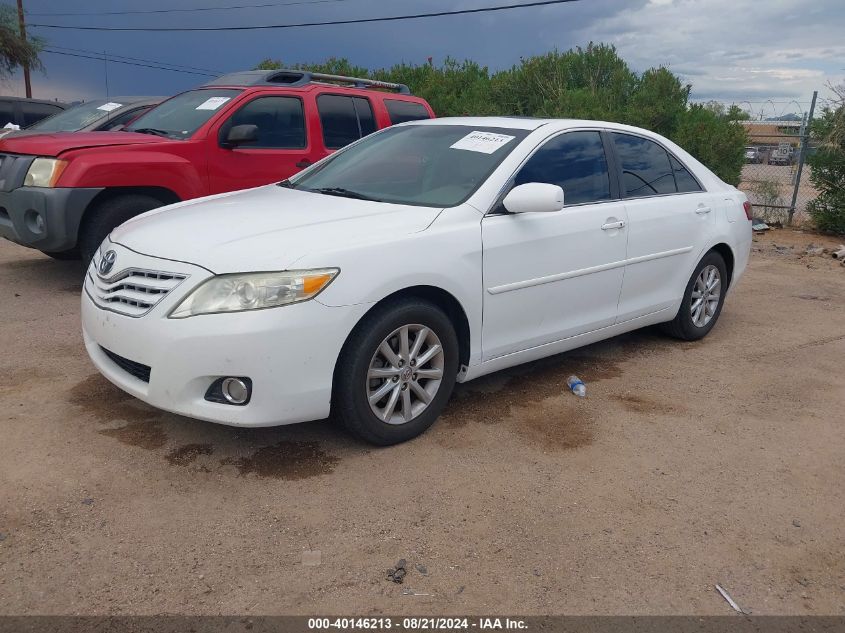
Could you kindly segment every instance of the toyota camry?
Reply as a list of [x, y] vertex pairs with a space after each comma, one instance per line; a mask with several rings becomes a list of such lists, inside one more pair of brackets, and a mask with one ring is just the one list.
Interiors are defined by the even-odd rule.
[[443, 410], [456, 383], [658, 323], [671, 335], [684, 340], [701, 339], [716, 325], [725, 299], [746, 267], [751, 241], [751, 208], [744, 194], [722, 181], [678, 145], [650, 131], [613, 123], [502, 117], [441, 119], [404, 123], [372, 134], [277, 184], [178, 203], [140, 215], [114, 230], [101, 246], [87, 272], [82, 299], [84, 341], [93, 363], [112, 383], [157, 408], [204, 420], [238, 426], [271, 426], [324, 418], [332, 412], [358, 437], [382, 446], [407, 440], [425, 431]]

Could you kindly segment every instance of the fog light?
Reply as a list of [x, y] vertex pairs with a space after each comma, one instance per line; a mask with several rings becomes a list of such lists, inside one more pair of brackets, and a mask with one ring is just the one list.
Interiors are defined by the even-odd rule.
[[231, 377], [223, 379], [221, 386], [221, 390], [224, 397], [229, 403], [240, 405], [245, 403], [249, 399], [250, 391], [248, 386], [242, 379]]
[[221, 404], [240, 406], [244, 406], [248, 404], [251, 398], [252, 386], [252, 380], [247, 377], [221, 377], [214, 380], [205, 393], [205, 400]]
[[45, 229], [45, 222], [43, 217], [37, 211], [29, 210], [25, 213], [24, 220], [27, 227], [33, 234], [39, 235], [43, 233]]

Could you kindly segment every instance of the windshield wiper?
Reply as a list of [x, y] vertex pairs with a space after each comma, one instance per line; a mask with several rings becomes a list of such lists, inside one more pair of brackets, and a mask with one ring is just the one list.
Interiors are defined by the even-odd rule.
[[325, 188], [308, 189], [308, 191], [329, 195], [361, 200], [381, 202], [380, 200], [361, 193], [340, 187], [323, 187]]
[[130, 131], [145, 134], [150, 134], [166, 138], [171, 138], [170, 132], [154, 128], [137, 128], [139, 129], [128, 130]]
[[288, 178], [277, 183], [276, 182], [277, 186], [287, 188], [294, 188], [294, 185]]

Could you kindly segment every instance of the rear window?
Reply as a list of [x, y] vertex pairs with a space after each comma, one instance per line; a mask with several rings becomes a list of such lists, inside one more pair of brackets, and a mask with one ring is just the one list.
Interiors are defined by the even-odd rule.
[[420, 103], [396, 100], [392, 99], [385, 99], [384, 102], [388, 112], [390, 120], [393, 125], [405, 122], [431, 118], [427, 109]]
[[22, 126], [27, 127], [45, 118], [63, 111], [61, 107], [49, 105], [50, 104], [29, 103], [21, 102], [22, 118]]

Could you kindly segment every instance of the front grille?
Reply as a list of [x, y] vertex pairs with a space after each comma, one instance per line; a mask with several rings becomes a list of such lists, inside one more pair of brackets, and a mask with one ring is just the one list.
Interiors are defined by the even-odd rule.
[[143, 316], [164, 299], [167, 294], [186, 279], [188, 275], [176, 273], [134, 268], [125, 269], [106, 279], [98, 274], [99, 253], [93, 259], [87, 274], [86, 288], [90, 297], [99, 307], [132, 317]]
[[128, 373], [144, 382], [149, 383], [150, 379], [151, 369], [149, 366], [139, 363], [123, 357], [105, 348], [101, 347], [101, 349], [115, 364]]

